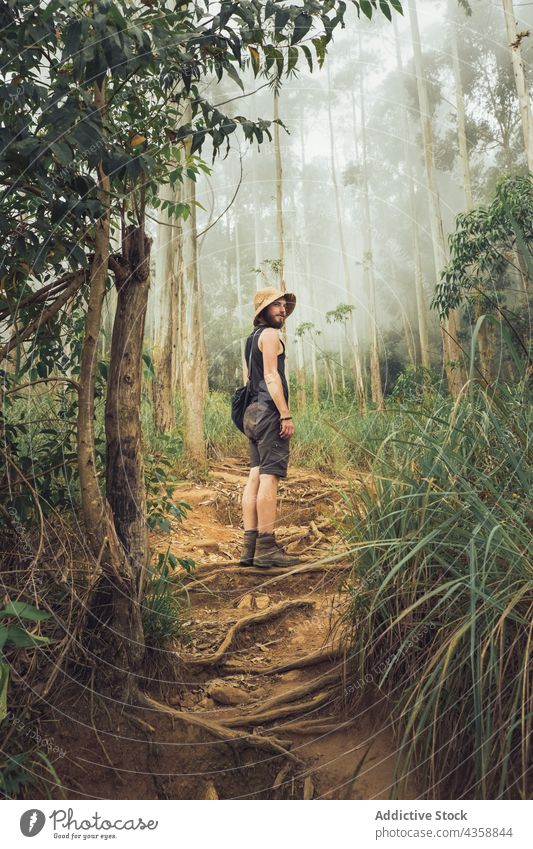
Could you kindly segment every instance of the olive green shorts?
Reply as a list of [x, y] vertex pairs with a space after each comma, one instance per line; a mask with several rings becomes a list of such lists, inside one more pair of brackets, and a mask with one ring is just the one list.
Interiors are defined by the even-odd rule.
[[279, 434], [280, 430], [280, 417], [278, 411], [274, 411], [260, 402], [254, 401], [246, 408], [243, 425], [245, 434], [248, 438], [250, 451], [250, 468], [260, 466], [260, 474], [271, 474], [283, 478], [287, 477], [290, 438], [282, 439]]

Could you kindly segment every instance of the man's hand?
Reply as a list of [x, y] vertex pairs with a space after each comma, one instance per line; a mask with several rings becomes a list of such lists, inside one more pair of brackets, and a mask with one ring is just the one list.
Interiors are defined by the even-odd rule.
[[295, 431], [294, 424], [292, 418], [290, 419], [285, 419], [280, 422], [280, 437], [284, 439], [290, 438], [294, 435]]

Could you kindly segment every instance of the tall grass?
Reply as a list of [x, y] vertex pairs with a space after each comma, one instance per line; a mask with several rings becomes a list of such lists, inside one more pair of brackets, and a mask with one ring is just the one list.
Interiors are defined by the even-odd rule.
[[529, 399], [502, 385], [490, 393], [472, 384], [468, 395], [454, 404], [441, 400], [430, 415], [407, 413], [397, 419], [376, 453], [371, 477], [357, 492], [347, 493], [346, 535], [356, 554], [351, 579], [346, 588], [348, 603], [343, 625], [352, 663], [352, 690], [356, 705], [363, 693], [363, 684], [372, 683], [392, 707], [392, 719], [399, 736], [395, 794], [400, 794], [410, 773], [415, 769], [428, 798], [527, 798], [531, 792], [531, 735], [533, 701], [531, 654], [533, 622], [533, 589], [531, 411]]

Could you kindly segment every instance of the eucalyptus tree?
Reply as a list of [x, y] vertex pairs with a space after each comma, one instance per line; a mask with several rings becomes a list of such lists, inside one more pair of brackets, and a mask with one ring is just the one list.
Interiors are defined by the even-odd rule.
[[528, 30], [518, 32], [514, 11], [513, 0], [502, 0], [508, 43], [510, 50], [516, 87], [519, 103], [521, 123], [525, 149], [529, 171], [533, 173], [533, 118], [529, 88], [521, 47], [522, 40], [530, 34]]
[[[415, 64], [419, 106], [427, 184], [429, 199], [433, 249], [436, 275], [439, 276], [446, 263], [447, 251], [434, 158], [434, 146], [432, 122], [422, 56], [416, 0], [410, 0], [409, 15]], [[443, 357], [450, 393], [454, 398], [458, 396], [465, 382], [466, 377], [462, 363], [462, 351], [458, 340], [459, 330], [459, 313], [454, 309], [449, 309], [442, 325]]]
[[[469, 300], [481, 300], [483, 316], [478, 319], [478, 331], [482, 321], [497, 320], [501, 328], [502, 336], [518, 349], [531, 371], [531, 360], [529, 335], [529, 301], [531, 289], [525, 291], [526, 300], [522, 317], [516, 304], [517, 298], [508, 303], [509, 283], [505, 278], [515, 271], [514, 262], [517, 248], [533, 269], [533, 231], [531, 213], [533, 202], [533, 179], [531, 175], [503, 178], [490, 205], [477, 207], [457, 216], [455, 233], [450, 237], [450, 259], [436, 288], [434, 303], [441, 315]], [[480, 351], [481, 378], [488, 383], [492, 378], [492, 359], [495, 352], [490, 347]]]
[[[411, 153], [411, 135], [407, 110], [402, 108], [402, 128], [404, 159], [407, 175], [414, 261], [414, 278], [416, 298], [418, 334], [422, 368], [430, 369], [430, 359], [427, 308], [423, 283], [423, 276], [420, 243], [420, 235], [418, 218], [416, 214], [414, 172]], [[396, 18], [393, 20], [397, 66], [398, 71], [403, 78], [404, 69]]]
[[[359, 87], [361, 118], [361, 144], [362, 148], [361, 163], [361, 180], [362, 194], [364, 245], [363, 263], [368, 299], [368, 308], [370, 328], [370, 368], [372, 400], [378, 410], [383, 410], [383, 392], [381, 379], [376, 308], [376, 295], [374, 265], [374, 259], [372, 249], [372, 228], [369, 189], [367, 150], [365, 102], [365, 89], [363, 75], [359, 75]], [[359, 40], [359, 53], [361, 53], [361, 40]]]
[[[0, 4], [1, 43], [4, 75], [0, 169], [2, 200], [0, 230], [4, 247], [1, 268], [3, 298], [0, 308], [11, 332], [1, 350], [2, 358], [15, 348], [27, 371], [35, 354], [46, 349], [52, 325], [60, 321], [62, 307], [72, 301], [85, 318], [77, 369], [77, 443], [80, 498], [88, 548], [94, 558], [96, 621], [102, 632], [98, 670], [122, 699], [134, 699], [144, 650], [140, 605], [149, 562], [140, 409], [143, 340], [149, 285], [151, 240], [146, 231], [147, 208], [156, 201], [161, 184], [199, 171], [199, 153], [209, 137], [215, 155], [228, 147], [228, 137], [239, 128], [248, 141], [270, 138], [269, 121], [227, 116], [202, 95], [199, 81], [227, 76], [240, 83], [245, 64], [277, 81], [305, 54], [323, 58], [334, 29], [344, 21], [345, 2], [308, 0], [298, 5], [242, 0], [174, 7], [162, 0], [148, 2], [59, 0], [34, 5], [33, 0], [12, 0]], [[103, 303], [110, 274], [117, 293], [105, 403], [105, 469], [97, 456], [94, 431], [98, 347]], [[354, 4], [367, 12], [398, 6], [395, 0]], [[118, 230], [121, 250], [111, 251], [111, 236]], [[175, 129], [189, 107], [191, 118]], [[178, 220], [184, 209], [170, 210]]]
[[313, 404], [317, 407], [319, 403], [319, 383], [317, 363], [317, 353], [316, 338], [320, 333], [312, 322], [301, 322], [297, 327], [295, 331], [295, 336], [298, 341], [298, 345], [303, 344], [303, 340], [308, 337], [310, 341], [311, 357], [312, 387], [312, 396]]

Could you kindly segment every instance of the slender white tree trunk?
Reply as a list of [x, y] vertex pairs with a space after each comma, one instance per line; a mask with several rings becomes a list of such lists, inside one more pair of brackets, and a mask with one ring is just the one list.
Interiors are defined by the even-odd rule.
[[[177, 381], [178, 341], [178, 282], [180, 274], [182, 257], [180, 236], [181, 227], [175, 218], [171, 218], [165, 210], [159, 209], [158, 214], [160, 222], [157, 227], [155, 246], [155, 278], [151, 301], [154, 312], [153, 320], [154, 330], [154, 369], [155, 375], [152, 386], [154, 424], [157, 431], [168, 434], [175, 426], [174, 403]], [[177, 183], [175, 187], [166, 184], [160, 189], [160, 199], [178, 203], [182, 196], [181, 184]]]
[[[435, 270], [438, 279], [447, 262], [447, 252], [433, 152], [433, 135], [429, 102], [423, 64], [416, 4], [416, 0], [410, 0], [409, 14], [416, 73], [427, 185], [429, 196], [430, 213]], [[465, 382], [466, 376], [462, 362], [462, 352], [458, 341], [459, 325], [458, 311], [454, 309], [449, 311], [448, 318], [441, 323], [441, 328], [443, 343], [443, 357], [450, 393], [453, 398], [457, 397]]]
[[[430, 362], [427, 306], [425, 297], [420, 245], [420, 238], [418, 220], [416, 211], [414, 175], [410, 146], [410, 131], [407, 111], [404, 107], [402, 111], [402, 119], [404, 158], [406, 164], [409, 190], [409, 203], [412, 228], [417, 316], [421, 366], [426, 369], [430, 369]], [[403, 63], [396, 19], [394, 16], [393, 21], [398, 71], [403, 76]]]
[[[273, 127], [275, 162], [276, 223], [279, 267], [278, 279], [280, 291], [285, 291], [285, 250], [284, 231], [283, 208], [283, 190], [282, 167], [280, 140], [280, 129], [278, 124], [274, 123]], [[279, 120], [279, 96], [274, 92], [274, 121]]]
[[[451, 47], [455, 89], [459, 149], [463, 175], [463, 186], [465, 198], [465, 205], [466, 211], [470, 211], [473, 207], [473, 197], [470, 167], [466, 134], [466, 120], [464, 96], [458, 50], [457, 27], [456, 22], [452, 16], [451, 29]], [[451, 10], [453, 16], [454, 10]]]
[[[340, 193], [337, 178], [337, 169], [336, 165], [334, 135], [331, 103], [332, 95], [330, 69], [328, 63], [327, 68], [328, 90], [327, 102], [328, 120], [330, 143], [330, 153], [331, 175], [334, 193], [336, 212], [337, 224], [342, 261], [345, 289], [349, 298], [351, 293], [351, 279], [343, 225]], [[341, 339], [339, 347], [340, 359], [341, 382], [344, 392], [345, 386], [345, 379], [344, 364]]]
[[[361, 413], [366, 412], [366, 394], [364, 376], [364, 369], [360, 351], [360, 344], [357, 323], [356, 306], [354, 292], [352, 288], [349, 293], [351, 302], [354, 307], [351, 313], [350, 322], [352, 341], [354, 376], [354, 385], [359, 409]], [[360, 164], [357, 145], [357, 129], [355, 103], [354, 93], [351, 90], [352, 118], [354, 152], [356, 165]]]
[[[427, 306], [425, 296], [421, 254], [420, 249], [420, 237], [418, 224], [416, 218], [414, 218], [413, 235], [414, 244], [415, 274], [415, 283], [418, 327], [421, 359], [422, 367], [429, 370], [431, 366], [429, 344]], [[416, 215], [413, 193], [411, 212], [412, 216]]]
[[511, 53], [515, 81], [519, 104], [524, 144], [529, 171], [533, 173], [533, 120], [531, 102], [522, 53], [521, 42], [517, 29], [513, 5], [513, 0], [502, 0], [507, 36]]
[[297, 389], [297, 401], [298, 409], [303, 410], [306, 406], [306, 388], [305, 365], [304, 355], [303, 340], [300, 335], [297, 339], [297, 344], [296, 348], [297, 352], [297, 370], [296, 374], [298, 391]]
[[371, 215], [370, 210], [368, 178], [365, 103], [365, 97], [363, 75], [360, 72], [359, 81], [360, 104], [361, 114], [362, 170], [362, 178], [364, 250], [364, 266], [368, 299], [370, 326], [370, 366], [372, 399], [378, 410], [383, 410], [383, 394], [380, 367], [375, 292], [375, 281], [372, 248]]
[[208, 387], [206, 354], [204, 341], [202, 291], [199, 274], [196, 229], [196, 208], [194, 204], [196, 193], [196, 183], [187, 177], [183, 182], [184, 200], [191, 205], [191, 214], [182, 224], [182, 241], [183, 259], [180, 283], [180, 331], [181, 352], [180, 361], [181, 379], [180, 384], [183, 415], [183, 437], [186, 454], [196, 464], [205, 464], [207, 451], [204, 430], [204, 410]]
[[[451, 47], [456, 99], [459, 150], [463, 176], [463, 184], [465, 203], [465, 211], [470, 212], [474, 206], [470, 166], [466, 133], [466, 116], [458, 46], [457, 24], [455, 18], [456, 10], [452, 2], [450, 2], [451, 34]], [[478, 335], [479, 366], [483, 378], [489, 383], [492, 379], [492, 354], [490, 337], [492, 330], [489, 324], [485, 321], [481, 326]], [[477, 298], [474, 307], [474, 315], [476, 319], [482, 315], [483, 306]]]
[[[235, 243], [236, 284], [237, 290], [237, 296], [239, 327], [240, 330], [242, 319], [242, 298], [241, 275], [240, 249], [239, 226], [238, 220], [236, 216], [234, 225]], [[241, 361], [242, 365], [243, 379], [243, 383], [246, 383], [248, 372], [247, 364], [245, 360], [245, 340], [241, 334], [240, 343]]]
[[[261, 224], [259, 219], [260, 203], [253, 203], [254, 260], [254, 265], [255, 269], [260, 269], [261, 263], [261, 251], [260, 246], [262, 243]], [[252, 160], [252, 197], [260, 197], [261, 189], [258, 178], [257, 169], [256, 154], [253, 148], [251, 152]], [[256, 290], [262, 287], [260, 272], [256, 272], [255, 276], [256, 284]]]

